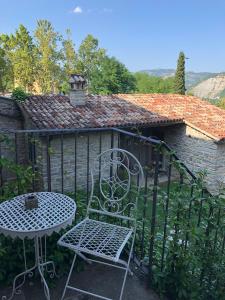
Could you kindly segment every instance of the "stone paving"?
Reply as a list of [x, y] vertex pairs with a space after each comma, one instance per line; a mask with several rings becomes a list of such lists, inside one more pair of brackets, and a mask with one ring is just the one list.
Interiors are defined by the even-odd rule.
[[[96, 264], [86, 265], [84, 270], [78, 273], [74, 272], [72, 276], [70, 284], [76, 284], [76, 287], [85, 288], [92, 292], [95, 292], [113, 299], [119, 299], [119, 295], [122, 282], [123, 271], [117, 269]], [[140, 279], [135, 275], [132, 276], [128, 275], [123, 300], [159, 300], [159, 298], [152, 290], [148, 288], [145, 281]], [[37, 279], [33, 282], [28, 279], [28, 283], [23, 287], [21, 295], [16, 295], [13, 300], [45, 300], [43, 292], [43, 288], [39, 279]], [[53, 288], [50, 289], [51, 295], [51, 300], [60, 300], [66, 279], [65, 277], [56, 281]], [[68, 291], [65, 296], [64, 300], [95, 300], [96, 298], [75, 292]], [[2, 295], [9, 295], [10, 289], [8, 288], [4, 290], [0, 290], [0, 300]]]

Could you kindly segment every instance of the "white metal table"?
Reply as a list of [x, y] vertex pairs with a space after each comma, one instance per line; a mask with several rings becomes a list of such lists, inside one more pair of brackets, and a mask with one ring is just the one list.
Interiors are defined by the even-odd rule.
[[[53, 261], [46, 261], [46, 237], [50, 235], [54, 232], [57, 232], [71, 224], [75, 216], [76, 209], [76, 205], [74, 200], [67, 196], [62, 194], [49, 192], [40, 192], [21, 195], [0, 204], [0, 233], [13, 238], [18, 238], [23, 239], [25, 267], [25, 271], [19, 274], [14, 278], [12, 294], [9, 298], [3, 295], [2, 300], [6, 299], [11, 300], [15, 294], [20, 292], [20, 288], [24, 284], [26, 275], [32, 276], [35, 269], [39, 272], [44, 286], [45, 295], [48, 300], [50, 299], [50, 295], [48, 286], [44, 277], [44, 271], [49, 272], [51, 277], [55, 277], [55, 267]], [[33, 267], [28, 269], [26, 263], [25, 238], [34, 239], [35, 257], [35, 263]], [[25, 198], [32, 194], [37, 196], [38, 200], [38, 208], [30, 210], [24, 210], [24, 204]], [[17, 280], [21, 277], [23, 277], [23, 281], [17, 286]], [[44, 248], [42, 245], [42, 237], [45, 237]], [[48, 269], [49, 266], [53, 266], [51, 270]]]

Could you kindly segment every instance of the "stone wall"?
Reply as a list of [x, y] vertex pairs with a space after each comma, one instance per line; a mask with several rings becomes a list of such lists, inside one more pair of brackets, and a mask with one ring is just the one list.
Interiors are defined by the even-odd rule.
[[[165, 132], [165, 141], [176, 153], [180, 160], [184, 162], [189, 169], [195, 173], [201, 171], [207, 171], [206, 181], [209, 191], [215, 193], [218, 189], [218, 185], [217, 178], [219, 170], [217, 165], [218, 163], [218, 145], [214, 141], [214, 140], [193, 128], [189, 126], [185, 125], [178, 125]], [[225, 165], [221, 160], [221, 164], [224, 169]], [[223, 174], [220, 175], [225, 178]]]
[[[12, 162], [23, 164], [27, 162], [28, 157], [28, 153], [26, 145], [26, 138], [24, 134], [20, 134], [14, 135], [16, 134], [10, 132], [4, 133], [2, 131], [1, 136], [0, 149], [0, 153], [1, 157], [11, 161]], [[0, 131], [20, 130], [23, 129], [23, 118], [20, 110], [16, 102], [9, 98], [4, 97], [0, 96]], [[8, 180], [15, 179], [15, 175], [10, 172], [7, 168], [2, 168], [0, 176], [1, 184], [2, 184]]]
[[[65, 135], [63, 136], [63, 143], [59, 136], [55, 136], [51, 138], [50, 147], [49, 146], [50, 162], [51, 186], [51, 191], [64, 192], [73, 192], [80, 189], [89, 189], [91, 184], [90, 181], [90, 171], [93, 164], [93, 161], [100, 152], [100, 133], [90, 133], [88, 134], [79, 134], [75, 140], [75, 134]], [[38, 168], [43, 178], [42, 189], [47, 190], [48, 186], [47, 152], [47, 145], [46, 138], [42, 138], [39, 144], [39, 149], [37, 153], [40, 157], [39, 158]], [[101, 152], [111, 148], [111, 132], [101, 133]], [[114, 134], [114, 147], [118, 147], [118, 136]], [[89, 140], [89, 152], [88, 149], [88, 138]]]
[[18, 129], [23, 129], [23, 120], [22, 115], [18, 106], [12, 99], [0, 96], [0, 129], [5, 129], [10, 130], [10, 129], [14, 130]]
[[224, 189], [225, 187], [225, 144], [218, 144], [217, 147], [216, 165], [216, 177], [218, 188], [219, 189]]

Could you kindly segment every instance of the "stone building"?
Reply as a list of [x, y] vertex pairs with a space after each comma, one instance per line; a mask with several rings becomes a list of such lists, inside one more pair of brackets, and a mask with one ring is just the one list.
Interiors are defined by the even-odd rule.
[[[55, 95], [30, 96], [23, 104], [16, 104], [12, 99], [0, 98], [0, 113], [1, 117], [0, 124], [1, 129], [64, 129], [107, 128], [114, 127], [123, 128], [129, 131], [137, 129], [145, 136], [153, 136], [165, 141], [175, 151], [177, 155], [193, 172], [206, 171], [207, 175], [206, 179], [208, 188], [212, 192], [217, 192], [220, 186], [225, 185], [225, 111], [211, 104], [196, 97], [170, 94], [123, 94], [103, 96], [85, 95], [85, 81], [80, 75], [73, 75], [70, 80], [71, 91], [69, 96]], [[86, 182], [84, 169], [87, 165], [87, 156], [91, 163], [93, 159], [99, 152], [99, 142], [101, 138], [101, 151], [111, 147], [112, 137], [110, 131], [103, 134], [92, 132], [80, 134], [75, 138], [69, 133], [63, 136], [63, 142], [60, 135], [50, 134], [50, 142], [45, 135], [39, 136], [35, 154], [39, 170], [42, 176], [44, 188], [47, 189], [48, 173], [51, 172], [51, 190], [57, 190], [63, 178], [63, 189], [70, 191], [74, 185], [74, 176], [76, 172], [76, 184], [81, 185]], [[144, 153], [140, 156], [142, 160], [151, 162], [154, 153]], [[120, 146], [124, 141], [117, 135], [113, 135], [113, 145], [117, 146], [120, 139]], [[48, 148], [51, 148], [50, 162], [48, 162]], [[161, 161], [161, 169], [165, 168], [162, 156]], [[87, 150], [87, 141], [89, 141], [89, 150]], [[132, 152], [136, 148], [131, 146]]]

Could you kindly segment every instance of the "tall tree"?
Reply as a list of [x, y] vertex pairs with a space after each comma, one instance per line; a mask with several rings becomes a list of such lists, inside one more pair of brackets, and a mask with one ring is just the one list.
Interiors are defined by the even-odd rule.
[[66, 40], [65, 38], [62, 42], [63, 63], [63, 77], [62, 82], [60, 88], [62, 92], [67, 93], [69, 90], [70, 86], [68, 80], [68, 79], [70, 75], [76, 72], [77, 57], [75, 49], [75, 46], [72, 40], [71, 33], [70, 29], [67, 29], [66, 32]]
[[19, 25], [18, 29], [14, 35], [12, 33], [10, 36], [4, 35], [0, 37], [6, 57], [10, 62], [12, 66], [13, 70], [14, 85], [19, 85], [27, 91], [31, 91], [32, 89], [35, 78], [36, 66], [36, 48], [33, 42], [33, 40], [28, 31], [23, 25]]
[[38, 20], [35, 32], [35, 36], [37, 44], [39, 61], [38, 62], [38, 74], [37, 78], [39, 87], [42, 93], [47, 93], [56, 92], [61, 80], [62, 75], [61, 70], [61, 65], [60, 65], [62, 58], [62, 53], [58, 48], [58, 44], [61, 40], [61, 36], [55, 31], [52, 25], [49, 21], [45, 20]]
[[71, 33], [70, 29], [68, 29], [66, 30], [67, 38], [63, 40], [63, 45], [64, 63], [64, 71], [67, 76], [75, 72], [76, 68], [76, 63], [77, 55], [76, 57], [75, 47], [71, 37]]
[[4, 93], [12, 89], [13, 87], [14, 80], [13, 79], [13, 71], [11, 63], [8, 58], [5, 52], [1, 47], [0, 49], [0, 92]]
[[89, 84], [91, 80], [91, 78], [95, 72], [99, 69], [101, 62], [105, 56], [105, 49], [101, 48], [99, 48], [98, 44], [99, 44], [98, 40], [91, 35], [89, 34], [82, 42], [80, 46], [78, 51], [77, 72], [83, 74], [86, 78]]
[[185, 87], [185, 54], [182, 52], [180, 52], [179, 57], [177, 63], [177, 67], [175, 76], [174, 87], [176, 93], [184, 95], [186, 90]]
[[136, 88], [134, 75], [129, 72], [127, 68], [114, 57], [110, 58], [105, 56], [100, 63], [98, 70], [93, 73], [91, 79], [90, 85], [90, 89], [91, 93], [100, 94], [126, 93], [132, 93]]

